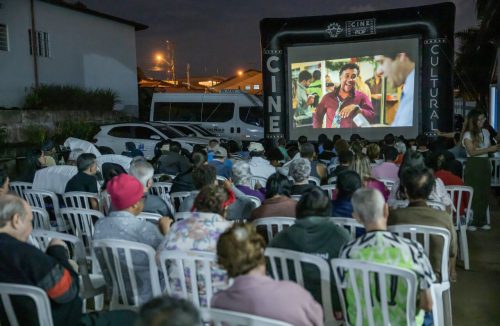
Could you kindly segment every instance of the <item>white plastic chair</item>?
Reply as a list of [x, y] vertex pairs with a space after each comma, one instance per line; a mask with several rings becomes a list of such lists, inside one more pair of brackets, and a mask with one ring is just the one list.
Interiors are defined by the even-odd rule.
[[[192, 302], [198, 307], [210, 307], [211, 300], [214, 293], [214, 286], [212, 278], [212, 271], [216, 265], [216, 254], [212, 252], [195, 251], [185, 250], [168, 250], [160, 252], [159, 259], [159, 264], [166, 281], [165, 284], [165, 292], [171, 296], [179, 296]], [[206, 291], [201, 294], [200, 287]], [[179, 284], [180, 288], [175, 288], [175, 284]]]
[[[442, 238], [443, 244], [443, 248], [433, 248], [431, 249], [441, 251], [441, 266], [440, 270], [441, 278], [441, 283], [435, 283], [433, 289], [436, 293], [437, 301], [432, 303], [437, 308], [433, 310], [435, 325], [452, 325], [452, 316], [451, 295], [448, 266], [449, 266], [449, 253], [451, 237], [450, 232], [444, 228], [419, 225], [393, 225], [388, 227], [388, 231], [395, 233], [402, 237], [410, 238], [413, 241], [421, 243], [427, 256], [429, 257], [431, 241], [431, 236]], [[446, 316], [443, 315], [446, 310]]]
[[428, 206], [432, 208], [437, 210], [446, 211], [446, 206], [443, 204], [442, 203], [430, 200], [427, 200], [426, 202]]
[[216, 178], [217, 181], [221, 184], [228, 180], [227, 178], [223, 176], [217, 175]]
[[328, 196], [331, 201], [333, 198], [333, 194], [336, 188], [336, 185], [334, 184], [329, 184], [325, 185], [321, 185], [320, 188], [328, 192]]
[[[62, 240], [68, 244], [69, 243], [71, 248], [70, 252], [73, 256], [69, 257], [76, 262], [78, 266], [78, 272], [80, 276], [80, 297], [85, 300], [91, 298], [95, 298], [95, 302], [96, 310], [101, 310], [103, 305], [104, 298], [103, 294], [105, 290], [105, 284], [104, 277], [100, 274], [91, 274], [88, 269], [87, 264], [87, 260], [83, 243], [78, 237], [64, 233], [42, 230], [33, 230], [30, 237], [31, 243], [42, 251], [46, 250], [51, 240], [55, 238]], [[84, 303], [83, 308], [85, 312], [86, 305]]]
[[267, 179], [263, 177], [257, 176], [250, 176], [249, 180], [250, 184], [250, 187], [253, 189], [255, 189], [255, 186], [258, 182], [262, 187], [266, 187], [267, 181]]
[[211, 322], [211, 325], [218, 326], [228, 325], [233, 326], [233, 325], [242, 326], [292, 326], [291, 324], [281, 321], [272, 319], [249, 314], [238, 312], [226, 310], [209, 308], [210, 309], [201, 309], [201, 315], [203, 316], [202, 320]]
[[50, 220], [48, 212], [45, 209], [36, 207], [31, 207], [33, 218], [33, 228], [36, 229], [52, 230], [50, 223]]
[[389, 191], [391, 191], [395, 183], [395, 180], [390, 179], [386, 179], [380, 178], [378, 179], [376, 179], [382, 182]]
[[[271, 268], [271, 274], [274, 279], [279, 280], [285, 280], [295, 282], [304, 287], [304, 277], [302, 269], [302, 264], [314, 265], [319, 271], [321, 286], [321, 299], [324, 313], [325, 325], [340, 325], [342, 322], [335, 320], [332, 303], [331, 290], [331, 270], [328, 262], [324, 259], [314, 255], [296, 251], [268, 247], [265, 251], [265, 255], [269, 260]], [[292, 271], [295, 276], [295, 279], [291, 278]]]
[[[11, 296], [19, 297], [20, 296], [29, 297], [35, 304], [36, 313], [38, 317], [39, 325], [48, 326], [52, 326], [53, 322], [50, 302], [45, 291], [38, 287], [11, 283], [0, 283], [0, 299], [8, 320], [9, 325], [14, 326], [19, 326], [20, 324], [17, 317], [11, 300]], [[31, 313], [33, 312], [21, 311], [18, 310], [19, 313]]]
[[334, 177], [330, 177], [327, 182], [328, 184], [332, 185], [336, 185], [337, 181], [337, 177], [335, 175]]
[[154, 182], [152, 186], [149, 190], [150, 193], [161, 197], [163, 193], [164, 194], [169, 194], [173, 184], [168, 182]]
[[[145, 244], [122, 240], [110, 239], [93, 240], [93, 248], [102, 271], [110, 279], [112, 284], [108, 284], [112, 289], [110, 305], [110, 310], [123, 309], [134, 309], [138, 307], [142, 304], [139, 291], [138, 284], [145, 286], [150, 286], [152, 293], [152, 297], [160, 296], [161, 292], [158, 269], [155, 259], [155, 250], [151, 247]], [[136, 268], [133, 263], [133, 256], [135, 253], [140, 258], [144, 257], [147, 261], [146, 271], [148, 271], [148, 277], [139, 281], [138, 278]], [[128, 276], [128, 282], [125, 282], [124, 274]], [[149, 284], [146, 285], [142, 283], [149, 280]], [[129, 292], [132, 296], [127, 296]], [[143, 300], [149, 300], [150, 298]]]
[[111, 197], [110, 194], [106, 191], [104, 191], [100, 193], [101, 200], [100, 200], [102, 208], [103, 213], [107, 216], [111, 211], [112, 209], [111, 201]]
[[77, 236], [81, 240], [85, 247], [87, 255], [91, 257], [92, 249], [92, 240], [94, 233], [94, 225], [95, 221], [105, 217], [102, 213], [98, 211], [90, 209], [68, 208], [62, 208], [61, 211], [61, 215], [63, 220], [69, 227], [73, 235]]
[[50, 199], [50, 205], [51, 203], [53, 208], [57, 224], [58, 231], [64, 231], [68, 230], [62, 219], [60, 213], [60, 208], [59, 201], [57, 196], [54, 192], [46, 190], [38, 189], [25, 189], [24, 191], [25, 197], [27, 201], [32, 207], [36, 207], [46, 209], [48, 208], [45, 199]]
[[[472, 187], [466, 186], [446, 186], [447, 191], [453, 201], [455, 209], [453, 213], [453, 218], [454, 224], [458, 234], [459, 253], [464, 262], [464, 266], [465, 270], [469, 270], [470, 268], [469, 252], [467, 234], [467, 228], [471, 220], [472, 210], [471, 211], [472, 200], [474, 192]], [[465, 225], [461, 224], [462, 217], [460, 213], [461, 209], [461, 205], [464, 194], [468, 194], [468, 198], [467, 205], [465, 209]]]
[[174, 192], [170, 194], [170, 199], [173, 206], [175, 210], [175, 212], [177, 212], [182, 204], [185, 198], [189, 197], [191, 194], [191, 192], [187, 191], [182, 191], [178, 192]]
[[140, 214], [136, 216], [136, 218], [156, 224], [158, 224], [159, 219], [162, 217], [160, 214], [155, 213], [141, 212]]
[[312, 176], [309, 176], [308, 181], [309, 179], [309, 183], [311, 183], [311, 182], [315, 184], [316, 186], [320, 186], [321, 184], [320, 179], [316, 177]]
[[10, 190], [16, 192], [18, 196], [24, 199], [25, 198], [24, 194], [24, 190], [28, 189], [32, 189], [32, 183], [27, 182], [13, 181], [11, 182], [9, 182], [9, 186]]
[[254, 196], [253, 196], [248, 195], [244, 197], [247, 198], [252, 201], [252, 202], [254, 205], [254, 209], [259, 207], [261, 206], [261, 202], [260, 199]]
[[[253, 221], [253, 224], [258, 231], [260, 227], [265, 227], [267, 236], [266, 239], [268, 244], [272, 240], [275, 234], [281, 232], [285, 228], [295, 224], [296, 219], [292, 217], [266, 217], [264, 218], [260, 218]], [[276, 227], [276, 231], [272, 230]]]
[[356, 237], [356, 233], [357, 229], [363, 229], [364, 231], [364, 225], [360, 223], [353, 218], [343, 217], [330, 217], [330, 220], [337, 225], [343, 227], [348, 230], [349, 233], [351, 237], [351, 239], [355, 239]]
[[100, 198], [98, 194], [94, 193], [74, 191], [72, 192], [68, 192], [63, 194], [63, 199], [66, 206], [67, 207], [77, 208], [82, 209], [94, 209], [91, 204], [91, 200], [95, 200], [97, 202], [99, 211], [102, 211], [102, 206], [100, 202]]
[[190, 212], [176, 212], [174, 216], [174, 220], [177, 222], [183, 220], [192, 216], [192, 213]]
[[296, 200], [297, 202], [301, 199], [302, 195], [291, 195], [290, 198]]
[[[346, 325], [354, 325], [359, 326], [366, 325], [373, 326], [377, 325], [374, 319], [373, 307], [375, 306], [381, 309], [383, 321], [379, 321], [379, 325], [391, 325], [389, 306], [388, 303], [396, 298], [389, 298], [390, 292], [390, 288], [388, 288], [388, 281], [394, 276], [398, 277], [398, 289], [403, 281], [406, 285], [406, 318], [405, 325], [416, 326], [415, 320], [415, 316], [417, 288], [417, 278], [414, 272], [401, 268], [388, 265], [351, 259], [332, 259], [331, 263]], [[356, 319], [355, 323], [351, 320], [346, 307], [346, 297], [345, 293], [348, 289], [352, 291], [355, 302], [349, 302], [349, 306], [356, 312]], [[380, 293], [372, 293], [371, 288], [378, 288]], [[379, 296], [380, 300], [374, 300]]]

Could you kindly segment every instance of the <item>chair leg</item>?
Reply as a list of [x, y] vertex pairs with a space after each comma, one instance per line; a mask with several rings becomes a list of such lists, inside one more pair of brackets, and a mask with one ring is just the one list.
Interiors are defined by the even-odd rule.
[[490, 208], [488, 204], [486, 212], [487, 225], [490, 225], [491, 224], [490, 217]]
[[451, 289], [448, 289], [442, 296], [444, 303], [444, 325], [448, 326], [452, 326], [453, 325], [452, 320], [452, 310], [451, 293]]
[[466, 231], [467, 230], [463, 227], [461, 227], [460, 232], [460, 239], [462, 250], [462, 254], [464, 261], [464, 266], [465, 270], [469, 270], [470, 268], [469, 256], [468, 243]]

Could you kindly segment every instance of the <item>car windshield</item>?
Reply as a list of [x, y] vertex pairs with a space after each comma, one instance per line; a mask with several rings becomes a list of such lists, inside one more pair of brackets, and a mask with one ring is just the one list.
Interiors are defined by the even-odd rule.
[[166, 125], [154, 124], [155, 125], [151, 125], [160, 131], [169, 138], [185, 137], [186, 135], [177, 130], [174, 129]]

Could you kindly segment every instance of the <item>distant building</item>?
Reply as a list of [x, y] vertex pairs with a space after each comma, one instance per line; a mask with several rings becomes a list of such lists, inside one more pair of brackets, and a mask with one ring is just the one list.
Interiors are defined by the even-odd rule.
[[[22, 107], [24, 97], [31, 87], [36, 85], [37, 79], [39, 84], [47, 84], [74, 85], [87, 88], [110, 88], [118, 93], [120, 104], [125, 111], [137, 113], [138, 101], [136, 63], [136, 49], [135, 32], [146, 29], [146, 25], [141, 24], [88, 9], [80, 3], [73, 4], [60, 0], [0, 0], [0, 70], [2, 78], [0, 80], [0, 107]], [[36, 47], [33, 46], [32, 36], [36, 38]]]
[[215, 86], [210, 88], [211, 92], [220, 92], [223, 90], [239, 90], [250, 94], [257, 95], [262, 95], [262, 73], [257, 70], [250, 69], [244, 72], [240, 75], [237, 75], [229, 78], [220, 83]]

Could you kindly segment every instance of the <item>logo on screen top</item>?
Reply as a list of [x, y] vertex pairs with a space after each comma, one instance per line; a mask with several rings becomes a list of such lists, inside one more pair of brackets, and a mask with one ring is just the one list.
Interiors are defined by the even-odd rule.
[[329, 24], [326, 30], [325, 30], [331, 38], [337, 38], [343, 30], [340, 24], [336, 23], [332, 23], [330, 24]]
[[349, 37], [354, 36], [358, 36], [371, 35], [376, 34], [376, 20], [377, 19], [374, 18], [370, 19], [361, 20], [347, 21], [346, 24], [346, 36]]

